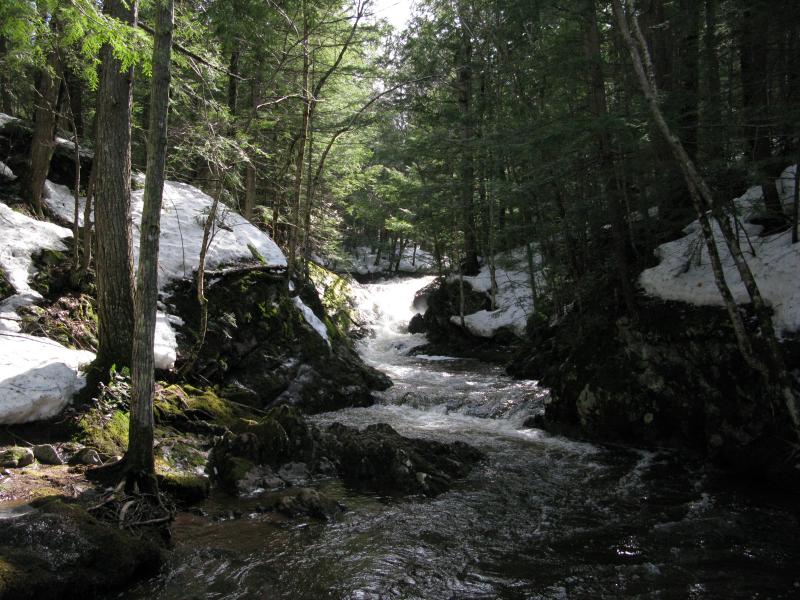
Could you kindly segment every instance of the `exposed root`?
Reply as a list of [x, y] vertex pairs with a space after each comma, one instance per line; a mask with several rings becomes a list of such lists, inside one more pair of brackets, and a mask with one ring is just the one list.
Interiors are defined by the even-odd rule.
[[166, 525], [174, 519], [177, 510], [169, 497], [161, 493], [145, 493], [125, 490], [125, 481], [121, 481], [116, 488], [110, 488], [100, 502], [88, 509], [96, 518], [132, 532], [139, 532], [142, 527], [157, 525]]

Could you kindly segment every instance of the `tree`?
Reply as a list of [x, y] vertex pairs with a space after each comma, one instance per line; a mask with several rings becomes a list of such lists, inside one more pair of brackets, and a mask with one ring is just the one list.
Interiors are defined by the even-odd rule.
[[154, 334], [156, 321], [158, 290], [158, 261], [161, 207], [165, 174], [171, 69], [170, 65], [174, 16], [173, 0], [158, 0], [156, 4], [156, 22], [152, 64], [152, 73], [147, 150], [147, 163], [134, 310], [135, 323], [132, 348], [131, 381], [131, 405], [128, 450], [125, 456], [127, 472], [136, 480], [152, 479], [154, 472], [153, 442], [154, 438], [153, 407], [154, 381]]
[[[133, 291], [134, 287], [131, 232], [131, 110], [132, 106], [133, 66], [130, 61], [123, 62], [115, 54], [111, 43], [105, 43], [102, 49], [102, 64], [97, 106], [94, 194], [95, 201], [96, 259], [96, 280], [98, 307], [98, 349], [95, 369], [103, 378], [112, 365], [125, 366], [131, 363], [133, 327]], [[107, 0], [104, 9], [110, 16], [133, 28], [137, 25], [137, 1]]]

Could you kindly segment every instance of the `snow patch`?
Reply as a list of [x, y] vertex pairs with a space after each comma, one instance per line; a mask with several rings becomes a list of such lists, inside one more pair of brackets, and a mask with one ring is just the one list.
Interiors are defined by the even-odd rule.
[[49, 418], [58, 415], [70, 401], [73, 395], [85, 386], [85, 381], [80, 369], [94, 359], [94, 353], [68, 349], [49, 339], [14, 333], [0, 333], [0, 424], [16, 424]]
[[[776, 328], [783, 333], [800, 330], [800, 259], [800, 244], [791, 244], [791, 231], [760, 237], [762, 227], [747, 221], [761, 210], [762, 192], [761, 187], [752, 187], [733, 202], [741, 218], [739, 241], [765, 301], [773, 308]], [[690, 304], [722, 306], [723, 302], [715, 282], [699, 222], [695, 221], [684, 229], [685, 236], [655, 249], [660, 264], [640, 274], [640, 283], [647, 294], [666, 300], [682, 301]], [[745, 304], [749, 298], [718, 226], [714, 225], [713, 229], [715, 241], [723, 264], [725, 277], [737, 303]], [[782, 199], [791, 206], [794, 187], [794, 167], [787, 168], [777, 182]]]
[[5, 113], [0, 113], [0, 127], [2, 127], [11, 122], [18, 121], [19, 121], [19, 119], [15, 117], [13, 117]]
[[17, 177], [13, 172], [4, 162], [0, 161], [0, 177], [10, 180], [14, 181]]
[[328, 335], [326, 326], [316, 315], [311, 308], [306, 305], [299, 296], [296, 296], [291, 299], [295, 305], [301, 312], [306, 321], [325, 341], [331, 348], [331, 343]]
[[[502, 329], [509, 329], [518, 336], [524, 336], [528, 318], [533, 310], [533, 304], [527, 260], [527, 252], [523, 247], [505, 253], [499, 254], [494, 258], [495, 266], [495, 279], [497, 284], [496, 301], [496, 310], [483, 310], [464, 316], [464, 327], [473, 335], [489, 338], [494, 336]], [[484, 264], [477, 276], [464, 276], [464, 282], [469, 284], [474, 291], [491, 294], [491, 280], [490, 265]], [[460, 315], [452, 315], [449, 320], [458, 326], [462, 324]], [[450, 282], [458, 281], [458, 277], [450, 276]], [[540, 262], [540, 258], [535, 256], [535, 263]]]
[[[382, 255], [376, 266], [377, 253], [371, 251], [370, 247], [358, 247], [346, 258], [344, 266], [328, 260], [324, 265], [332, 270], [342, 269], [362, 275], [374, 273], [391, 272], [395, 270], [396, 264], [396, 257], [391, 262], [388, 257]], [[413, 246], [404, 248], [399, 265], [399, 273], [425, 273], [434, 272], [436, 265], [433, 255], [417, 246], [416, 251]]]
[[8, 281], [17, 293], [0, 303], [0, 331], [19, 331], [18, 318], [15, 310], [39, 300], [43, 297], [29, 285], [29, 278], [36, 273], [33, 265], [32, 256], [43, 249], [66, 251], [67, 247], [62, 240], [71, 237], [72, 233], [67, 229], [45, 221], [39, 221], [16, 211], [0, 202], [0, 266]]
[[[195, 187], [184, 183], [168, 181], [164, 185], [158, 267], [158, 281], [161, 292], [174, 281], [191, 277], [198, 267], [204, 224], [214, 200]], [[286, 258], [270, 237], [237, 213], [220, 204], [218, 208], [217, 226], [206, 256], [206, 270], [236, 263], [262, 261], [269, 267], [284, 268], [287, 264]], [[164, 315], [157, 320], [156, 341], [157, 368], [170, 368], [174, 365], [177, 349], [175, 333], [170, 324], [171, 319]], [[74, 214], [74, 197], [67, 187], [47, 182], [47, 206], [62, 220], [72, 223]], [[132, 192], [132, 227], [134, 262], [138, 264], [140, 229], [143, 206], [143, 189]], [[83, 210], [86, 200], [82, 197], [79, 222], [83, 227]]]

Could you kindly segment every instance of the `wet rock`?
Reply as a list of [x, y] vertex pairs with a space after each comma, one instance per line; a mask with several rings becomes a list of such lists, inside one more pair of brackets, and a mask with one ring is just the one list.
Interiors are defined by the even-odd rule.
[[183, 505], [190, 505], [201, 501], [208, 496], [210, 489], [210, 482], [208, 477], [201, 474], [186, 472], [173, 472], [169, 473], [158, 474], [159, 489], [168, 494]]
[[416, 334], [425, 333], [427, 329], [423, 315], [418, 313], [409, 321], [408, 329], [409, 333]]
[[278, 477], [291, 486], [303, 486], [308, 484], [311, 478], [311, 475], [306, 464], [301, 462], [291, 462], [282, 466], [278, 472]]
[[68, 464], [73, 465], [101, 465], [102, 461], [97, 451], [92, 448], [83, 448], [79, 450], [69, 459]]
[[[196, 374], [234, 395], [233, 400], [259, 408], [286, 404], [300, 407], [307, 412], [318, 412], [353, 406], [372, 405], [372, 391], [389, 387], [391, 383], [386, 376], [363, 363], [350, 341], [327, 316], [310, 286], [299, 286], [302, 299], [326, 328], [329, 343], [309, 325], [289, 294], [284, 275], [254, 269], [232, 272], [214, 278], [205, 291], [209, 301], [209, 327], [207, 337], [193, 370]], [[197, 330], [196, 292], [186, 283], [180, 283], [174, 290], [171, 309], [184, 320], [182, 343], [193, 344], [193, 332]]]
[[316, 490], [308, 488], [301, 488], [295, 492], [281, 497], [276, 506], [277, 510], [292, 517], [300, 515], [308, 515], [322, 519], [329, 519], [342, 511], [342, 507], [334, 500]]
[[120, 530], [101, 523], [79, 508], [53, 499], [33, 504], [39, 510], [11, 519], [4, 520], [0, 532], [0, 595], [4, 600], [31, 599], [75, 599], [92, 598], [116, 590], [138, 578], [155, 572], [161, 560], [160, 548], [147, 541], [131, 537]]
[[237, 490], [241, 495], [251, 495], [259, 491], [273, 491], [282, 489], [286, 487], [286, 481], [276, 475], [272, 468], [266, 465], [255, 465], [248, 470], [243, 477], [235, 482]]
[[33, 446], [33, 453], [37, 461], [42, 464], [49, 465], [60, 465], [64, 464], [64, 461], [57, 449], [53, 446], [49, 444], [45, 444], [41, 445]]
[[31, 464], [34, 462], [34, 454], [32, 450], [28, 448], [17, 447], [13, 447], [1, 452], [0, 453], [0, 466], [8, 468], [22, 468]]
[[464, 477], [482, 456], [479, 451], [461, 442], [446, 443], [403, 437], [387, 424], [376, 424], [361, 430], [335, 423], [323, 431], [307, 423], [298, 412], [285, 406], [272, 411], [260, 422], [249, 424], [241, 433], [229, 433], [219, 440], [211, 452], [211, 472], [222, 487], [232, 493], [250, 493], [259, 488], [268, 489], [276, 486], [268, 480], [277, 473], [277, 477], [292, 486], [306, 485], [316, 476], [338, 476], [358, 486], [385, 493], [437, 495], [450, 487], [455, 479]]
[[455, 479], [465, 477], [476, 462], [482, 458], [482, 454], [472, 447], [461, 442], [447, 443], [404, 437], [387, 424], [375, 424], [360, 430], [334, 422], [326, 431], [326, 454], [333, 459], [339, 474], [343, 479], [383, 493], [421, 494], [435, 496], [449, 489]]

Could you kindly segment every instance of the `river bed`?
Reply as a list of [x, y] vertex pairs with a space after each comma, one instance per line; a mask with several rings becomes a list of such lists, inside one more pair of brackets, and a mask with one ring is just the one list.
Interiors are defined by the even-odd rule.
[[371, 496], [349, 489], [333, 479], [316, 484], [349, 508], [337, 521], [291, 519], [249, 511], [250, 504], [220, 496], [210, 498], [205, 508], [218, 514], [229, 510], [233, 518], [215, 520], [183, 513], [173, 527], [175, 548], [162, 574], [117, 597], [127, 598], [190, 599], [280, 598], [570, 599], [631, 598], [800, 598], [800, 528], [796, 498], [774, 494], [731, 479], [696, 460], [672, 452], [598, 446], [551, 435], [522, 425], [527, 417], [542, 410], [548, 394], [533, 381], [513, 381], [497, 366], [440, 356], [409, 356], [409, 351], [426, 340], [405, 332], [415, 291], [430, 281], [422, 278], [367, 285], [361, 299], [364, 310], [373, 314], [375, 336], [361, 343], [362, 357], [388, 374], [396, 384], [374, 406], [316, 415], [317, 424], [340, 422], [359, 427], [384, 421], [405, 435], [445, 441], [462, 440], [482, 449], [488, 457], [450, 491], [433, 499]]

